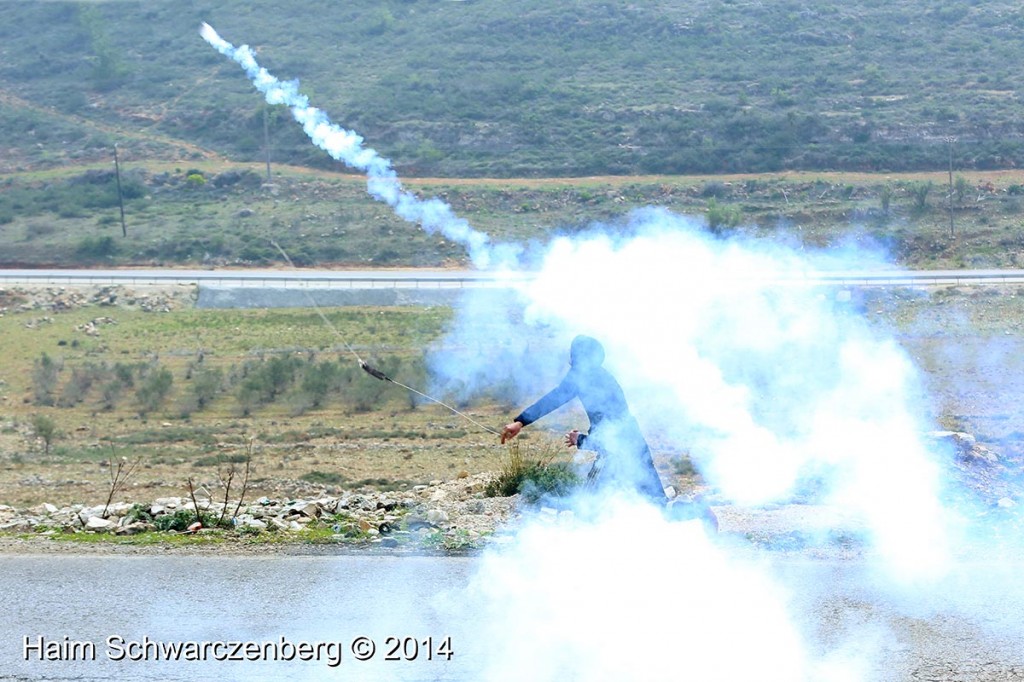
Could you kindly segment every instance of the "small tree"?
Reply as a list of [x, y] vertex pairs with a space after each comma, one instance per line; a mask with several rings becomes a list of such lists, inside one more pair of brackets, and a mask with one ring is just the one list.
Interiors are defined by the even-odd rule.
[[954, 183], [954, 187], [953, 191], [957, 201], [962, 202], [967, 194], [971, 189], [971, 184], [963, 175], [957, 175]]
[[54, 360], [45, 352], [34, 362], [32, 374], [33, 402], [37, 405], [53, 406], [55, 400], [55, 393], [58, 381], [58, 375], [61, 368], [60, 363]]
[[888, 214], [890, 210], [891, 201], [895, 193], [894, 187], [890, 184], [884, 184], [879, 191], [879, 196], [881, 208], [884, 214]]
[[197, 409], [201, 410], [208, 406], [216, 397], [223, 385], [223, 372], [218, 368], [204, 368], [199, 370], [193, 375], [192, 382], [192, 391], [195, 405]]
[[140, 413], [145, 414], [157, 409], [169, 393], [173, 382], [173, 376], [167, 368], [157, 368], [150, 371], [146, 376], [137, 392]]
[[910, 189], [914, 200], [914, 207], [917, 212], [924, 212], [927, 208], [927, 198], [933, 187], [932, 181], [913, 183]]
[[43, 440], [44, 444], [44, 454], [49, 455], [51, 444], [55, 440], [59, 433], [57, 426], [54, 420], [44, 414], [37, 414], [32, 416], [31, 423], [35, 437]]

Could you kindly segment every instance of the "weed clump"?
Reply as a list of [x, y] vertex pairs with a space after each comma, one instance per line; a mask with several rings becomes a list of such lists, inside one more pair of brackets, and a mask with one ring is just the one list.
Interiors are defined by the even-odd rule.
[[155, 528], [160, 531], [169, 531], [182, 532], [187, 530], [192, 524], [198, 520], [204, 528], [231, 528], [233, 523], [229, 520], [219, 520], [215, 514], [202, 511], [198, 513], [188, 508], [176, 510], [173, 514], [168, 514], [157, 517], [154, 521]]
[[509, 458], [504, 464], [500, 475], [488, 484], [484, 494], [489, 497], [507, 497], [520, 493], [528, 503], [535, 503], [546, 497], [565, 497], [579, 484], [579, 477], [568, 462], [553, 462], [554, 452], [534, 458], [524, 456], [519, 447], [518, 441], [512, 441], [509, 450]]

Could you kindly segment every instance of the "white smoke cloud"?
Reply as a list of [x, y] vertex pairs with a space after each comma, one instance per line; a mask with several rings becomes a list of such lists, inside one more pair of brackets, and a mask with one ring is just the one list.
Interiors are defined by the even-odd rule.
[[488, 680], [585, 680], [594, 682], [628, 680], [776, 680], [780, 682], [827, 678], [812, 676], [813, 664], [805, 658], [802, 638], [787, 612], [785, 591], [754, 565], [731, 558], [712, 544], [697, 523], [666, 523], [654, 507], [622, 499], [611, 499], [594, 522], [534, 523], [518, 531], [515, 547], [486, 555], [467, 595], [486, 609], [479, 616], [482, 640], [495, 643], [480, 678]]
[[[620, 381], [647, 437], [689, 452], [722, 499], [752, 506], [787, 502], [800, 493], [860, 519], [870, 548], [869, 565], [885, 587], [906, 595], [909, 583], [933, 596], [946, 588], [959, 517], [942, 505], [943, 482], [933, 454], [921, 438], [926, 429], [918, 370], [896, 343], [836, 300], [829, 290], [808, 285], [801, 277], [879, 259], [850, 247], [811, 254], [792, 246], [711, 237], [693, 221], [659, 209], [637, 212], [622, 233], [600, 228], [550, 243], [533, 279], [512, 296], [468, 293], [444, 345], [469, 351], [433, 358], [439, 385], [458, 383], [465, 394], [483, 393], [485, 384], [510, 381], [523, 403], [535, 398], [565, 371], [569, 339], [580, 333], [600, 338], [608, 352], [606, 365]], [[857, 680], [869, 675], [849, 661], [868, 659], [880, 635], [875, 630], [812, 654], [783, 582], [767, 566], [739, 558], [729, 547], [710, 541], [696, 523], [670, 522], [644, 503], [617, 498], [598, 514], [565, 525], [525, 524], [512, 547], [485, 555], [470, 591], [481, 611], [474, 622], [490, 653], [483, 679], [702, 679]], [[299, 92], [295, 83], [281, 83], [260, 68], [246, 45], [235, 49], [204, 24], [202, 37], [241, 65], [270, 104], [286, 103], [314, 142], [338, 160], [368, 173], [368, 190], [403, 217], [465, 245], [475, 264], [514, 269], [519, 247], [494, 244], [438, 200], [422, 201], [402, 189], [389, 162], [365, 147], [359, 134], [336, 127]]]
[[253, 84], [264, 96], [267, 103], [273, 105], [286, 105], [314, 144], [328, 153], [333, 158], [368, 175], [368, 192], [376, 199], [388, 204], [403, 219], [418, 224], [429, 233], [439, 232], [449, 239], [464, 246], [476, 267], [489, 268], [513, 261], [519, 249], [514, 245], [492, 244], [487, 235], [472, 228], [467, 221], [456, 216], [450, 206], [437, 198], [422, 200], [402, 188], [390, 161], [364, 145], [362, 137], [333, 123], [323, 111], [310, 105], [308, 97], [298, 92], [298, 81], [280, 81], [259, 65], [249, 45], [237, 47], [226, 41], [207, 23], [203, 23], [199, 34], [219, 52], [236, 62], [242, 67]]
[[812, 480], [824, 486], [823, 499], [861, 514], [887, 567], [909, 579], [942, 573], [948, 557], [945, 534], [950, 520], [940, 504], [940, 472], [923, 444], [917, 371], [901, 348], [837, 305], [827, 290], [784, 283], [795, 272], [817, 271], [813, 259], [787, 249], [738, 240], [712, 240], [693, 222], [660, 210], [637, 213], [632, 237], [619, 240], [602, 233], [554, 242], [536, 279], [528, 286], [528, 317], [551, 320], [601, 339], [609, 350], [609, 365], [625, 386], [648, 432], [688, 449], [712, 484], [727, 498], [748, 506], [788, 500], [800, 485]]

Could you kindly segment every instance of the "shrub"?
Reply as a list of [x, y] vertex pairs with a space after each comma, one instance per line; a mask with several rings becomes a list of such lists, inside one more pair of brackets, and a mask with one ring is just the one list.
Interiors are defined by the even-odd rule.
[[101, 237], [85, 237], [77, 246], [75, 252], [76, 256], [88, 260], [97, 260], [107, 258], [115, 255], [118, 250], [117, 244], [111, 236], [103, 236]]
[[219, 454], [199, 458], [193, 461], [192, 465], [195, 467], [200, 467], [217, 466], [223, 464], [231, 464], [244, 463], [247, 459], [247, 455], [243, 454]]
[[739, 208], [735, 206], [719, 204], [715, 199], [711, 199], [708, 203], [706, 217], [709, 229], [714, 233], [718, 234], [722, 232], [726, 229], [733, 228], [739, 225], [742, 219], [742, 214]]
[[546, 497], [564, 497], [570, 494], [580, 482], [579, 478], [569, 463], [563, 462], [544, 464], [538, 462], [528, 469], [520, 485], [519, 489], [523, 497], [527, 502], [534, 503]]
[[212, 402], [221, 389], [223, 382], [223, 373], [220, 368], [206, 368], [196, 371], [192, 379], [192, 392], [195, 408], [200, 410], [205, 408], [211, 402]]
[[521, 454], [518, 441], [512, 441], [509, 451], [509, 458], [504, 465], [498, 477], [486, 486], [485, 495], [489, 497], [501, 496], [506, 497], [521, 493], [527, 502], [534, 503], [546, 497], [560, 497], [568, 495], [579, 484], [579, 478], [568, 463], [551, 461], [552, 454], [536, 459], [528, 459]]
[[87, 363], [83, 366], [72, 368], [71, 377], [64, 386], [60, 397], [57, 402], [60, 407], [71, 407], [81, 402], [86, 398], [94, 383], [101, 379], [105, 373], [105, 368], [94, 363]]
[[61, 364], [51, 358], [44, 352], [34, 363], [32, 375], [33, 401], [36, 405], [52, 406], [54, 402], [54, 393], [57, 385]]
[[145, 414], [155, 410], [160, 406], [170, 391], [173, 381], [173, 376], [167, 368], [155, 368], [148, 372], [137, 392], [140, 413]]
[[243, 409], [247, 413], [257, 404], [273, 402], [278, 396], [286, 392], [293, 383], [299, 368], [303, 362], [302, 358], [291, 356], [272, 358], [254, 365], [249, 365], [242, 368], [245, 375], [238, 389], [236, 396]]
[[933, 183], [929, 181], [913, 183], [909, 189], [914, 200], [914, 209], [919, 212], [924, 212], [927, 208], [927, 198], [933, 187]]
[[339, 485], [345, 483], [348, 479], [343, 475], [336, 472], [327, 472], [316, 470], [307, 473], [300, 476], [300, 480], [316, 484], [327, 485]]
[[216, 515], [201, 510], [197, 513], [189, 509], [177, 509], [173, 514], [166, 514], [158, 517], [153, 521], [156, 529], [162, 531], [173, 531], [180, 532], [184, 531], [198, 519], [204, 528], [224, 527], [228, 528], [232, 525], [230, 520], [226, 519], [219, 524]]

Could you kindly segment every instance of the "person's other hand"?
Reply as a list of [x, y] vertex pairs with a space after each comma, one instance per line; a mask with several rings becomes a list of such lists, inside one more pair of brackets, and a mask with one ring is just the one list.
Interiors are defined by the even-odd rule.
[[565, 434], [565, 438], [564, 440], [567, 447], [576, 447], [578, 443], [579, 431], [575, 429]]
[[515, 421], [506, 425], [503, 429], [501, 435], [501, 443], [504, 444], [518, 435], [523, 427], [523, 423]]

